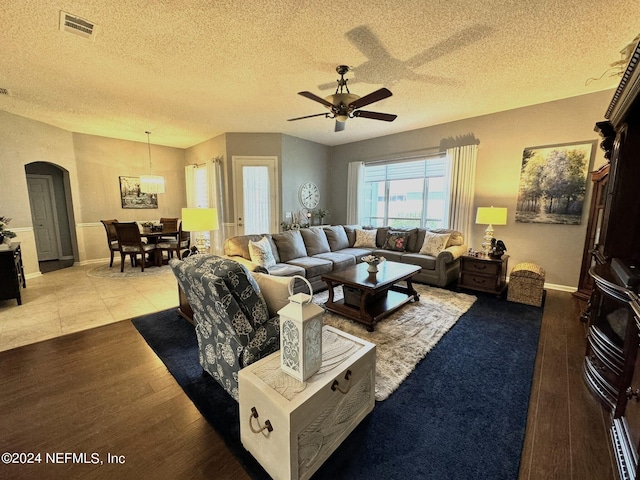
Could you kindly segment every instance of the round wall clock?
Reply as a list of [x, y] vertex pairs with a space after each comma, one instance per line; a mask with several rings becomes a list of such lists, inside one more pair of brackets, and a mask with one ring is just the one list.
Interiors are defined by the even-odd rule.
[[316, 208], [319, 202], [319, 190], [316, 184], [310, 181], [307, 181], [302, 184], [299, 191], [299, 196], [301, 204], [306, 208], [311, 209]]

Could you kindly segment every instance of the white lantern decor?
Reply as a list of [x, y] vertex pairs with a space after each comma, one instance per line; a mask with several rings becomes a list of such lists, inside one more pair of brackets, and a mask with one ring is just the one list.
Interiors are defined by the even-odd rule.
[[313, 292], [311, 285], [305, 278], [296, 276], [304, 280], [310, 290], [310, 294], [299, 293], [294, 295], [290, 287], [289, 304], [278, 311], [280, 319], [280, 337], [281, 367], [283, 371], [300, 381], [304, 382], [319, 370], [322, 360], [322, 343], [323, 309], [311, 301]]

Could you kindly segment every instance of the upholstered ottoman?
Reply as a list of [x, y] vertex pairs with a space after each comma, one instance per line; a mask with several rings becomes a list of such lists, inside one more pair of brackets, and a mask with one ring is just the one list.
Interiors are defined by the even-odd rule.
[[543, 268], [533, 263], [526, 262], [515, 265], [511, 271], [508, 286], [507, 300], [513, 302], [525, 304], [539, 307], [543, 305], [544, 299], [544, 294], [545, 272]]

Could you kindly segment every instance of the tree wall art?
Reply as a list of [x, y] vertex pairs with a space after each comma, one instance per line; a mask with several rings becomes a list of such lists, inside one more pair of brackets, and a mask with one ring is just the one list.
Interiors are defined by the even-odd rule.
[[516, 222], [527, 223], [544, 223], [574, 225], [580, 225], [587, 184], [587, 177], [596, 142], [592, 141], [537, 147], [525, 148], [523, 154], [516, 214]]

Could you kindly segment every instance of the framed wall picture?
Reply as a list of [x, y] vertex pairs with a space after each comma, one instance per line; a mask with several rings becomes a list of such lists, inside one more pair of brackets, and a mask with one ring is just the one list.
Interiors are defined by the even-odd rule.
[[140, 193], [140, 181], [139, 177], [119, 176], [120, 183], [121, 201], [123, 209], [158, 209], [157, 194]]
[[525, 148], [523, 154], [515, 222], [577, 225], [581, 223], [582, 213], [587, 184], [588, 169], [591, 164], [596, 141], [590, 141], [538, 147]]

